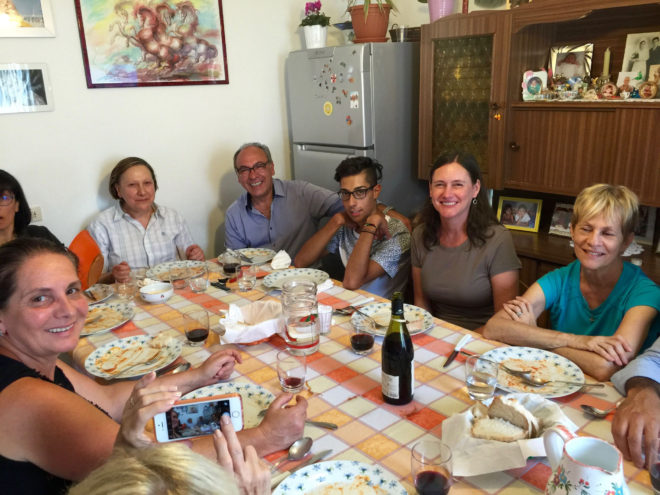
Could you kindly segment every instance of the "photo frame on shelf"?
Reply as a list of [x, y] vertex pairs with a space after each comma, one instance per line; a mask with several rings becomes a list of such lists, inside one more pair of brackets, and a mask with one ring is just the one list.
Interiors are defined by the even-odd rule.
[[20, 2], [0, 2], [0, 37], [55, 37], [55, 30], [50, 0], [23, 0]]
[[556, 203], [554, 209], [549, 230], [549, 233], [570, 238], [570, 223], [573, 212], [574, 204], [562, 203]]
[[545, 70], [539, 71], [534, 71], [528, 70], [523, 74], [522, 91], [522, 97], [524, 101], [533, 101], [541, 98], [543, 90], [547, 88], [548, 75]]
[[10, 64], [0, 64], [0, 114], [49, 111], [53, 111], [53, 102], [51, 86], [46, 64], [28, 63], [12, 63]]
[[500, 222], [506, 227], [510, 229], [527, 231], [532, 232], [538, 232], [542, 205], [542, 199], [520, 198], [500, 196], [498, 204], [497, 217]]
[[660, 64], [660, 31], [655, 32], [627, 34], [621, 71], [628, 72], [633, 72], [638, 75], [641, 74], [641, 80], [645, 81], [649, 80], [650, 66]]
[[550, 62], [549, 67], [553, 78], [565, 78], [568, 80], [578, 77], [584, 79], [590, 76], [592, 63], [593, 51], [593, 43], [587, 43], [580, 45], [571, 45], [555, 46], [550, 49]]
[[[222, 4], [222, 0], [189, 0], [182, 2], [175, 0], [162, 0], [156, 8], [140, 0], [127, 0], [120, 2], [113, 0], [74, 0], [75, 5], [87, 84], [87, 88], [130, 87], [229, 84]], [[160, 31], [164, 33], [156, 39], [154, 33]]]
[[619, 72], [616, 85], [621, 93], [623, 91], [631, 93], [634, 89], [638, 89], [640, 84], [643, 82], [642, 80], [637, 78], [638, 74], [631, 72]]
[[634, 238], [637, 243], [652, 246], [655, 229], [656, 213], [656, 207], [642, 206], [639, 207], [639, 220], [638, 225], [634, 232], [635, 236]]

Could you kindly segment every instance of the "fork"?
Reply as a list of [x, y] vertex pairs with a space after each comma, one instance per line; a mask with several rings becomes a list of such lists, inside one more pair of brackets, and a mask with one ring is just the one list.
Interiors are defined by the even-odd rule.
[[[333, 430], [339, 429], [337, 424], [327, 422], [317, 421], [306, 419], [305, 423], [312, 426], [316, 426], [321, 428], [325, 428]], [[263, 418], [265, 415], [268, 409], [263, 409], [258, 412], [258, 417]]]
[[146, 367], [151, 366], [161, 360], [162, 356], [160, 354], [148, 361], [143, 363], [136, 363], [122, 370], [117, 374], [112, 377], [114, 378], [124, 378], [128, 372], [140, 367]]
[[238, 251], [230, 250], [232, 249], [226, 249], [228, 250], [226, 251], [235, 256], [237, 256], [244, 261], [248, 263], [253, 263], [253, 258], [249, 257], [242, 253]]
[[376, 328], [387, 328], [387, 326], [378, 323], [374, 318], [362, 311], [358, 308], [354, 306], [350, 305], [340, 309], [336, 309], [337, 312], [347, 315], [350, 315], [354, 314], [346, 310], [351, 309], [373, 323]]

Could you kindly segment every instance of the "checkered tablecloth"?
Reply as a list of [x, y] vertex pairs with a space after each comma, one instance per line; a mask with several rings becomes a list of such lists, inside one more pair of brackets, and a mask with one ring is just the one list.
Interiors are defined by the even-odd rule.
[[[356, 460], [370, 464], [379, 464], [399, 478], [409, 493], [415, 493], [410, 474], [410, 447], [425, 436], [441, 437], [441, 422], [450, 415], [464, 411], [473, 404], [464, 385], [463, 357], [459, 356], [446, 370], [442, 366], [460, 336], [468, 331], [437, 319], [432, 330], [414, 336], [416, 389], [413, 402], [402, 407], [383, 404], [380, 385], [380, 344], [383, 338], [377, 338], [373, 353], [360, 357], [350, 350], [350, 316], [334, 316], [330, 334], [322, 336], [319, 351], [308, 357], [307, 389], [302, 394], [308, 399], [308, 418], [336, 423], [340, 429], [333, 431], [307, 426], [305, 434], [313, 438], [315, 452], [328, 448], [334, 450], [330, 459]], [[243, 305], [264, 297], [267, 290], [260, 283], [250, 292], [225, 291], [211, 287], [203, 294], [194, 294], [188, 289], [178, 292], [165, 304], [152, 305], [136, 300], [136, 314], [132, 321], [109, 333], [82, 339], [74, 352], [74, 361], [81, 369], [86, 357], [96, 348], [115, 339], [142, 334], [155, 335], [165, 331], [185, 341], [184, 336], [176, 329], [181, 313], [201, 307], [217, 314], [231, 303]], [[457, 479], [451, 493], [455, 495], [476, 493], [519, 494], [543, 492], [551, 472], [546, 459], [531, 458], [523, 468], [478, 476]], [[232, 380], [254, 383], [276, 394], [281, 391], [274, 366], [275, 352], [286, 345], [278, 335], [267, 342], [251, 346], [239, 346], [244, 362], [237, 366]], [[598, 437], [612, 443], [611, 415], [604, 420], [593, 419], [582, 413], [579, 405], [584, 403], [603, 408], [610, 407], [621, 397], [609, 383], [606, 388], [556, 399], [564, 412], [579, 428], [578, 433]], [[360, 305], [374, 297], [366, 293], [351, 291], [336, 286], [319, 295], [319, 302], [339, 308], [349, 304]], [[631, 494], [651, 493], [649, 473], [625, 461], [624, 470]], [[197, 366], [219, 346], [218, 336], [213, 333], [203, 348], [184, 347], [182, 358]], [[480, 354], [499, 345], [473, 333], [474, 338], [464, 349]], [[271, 461], [282, 456], [282, 452], [267, 457]], [[272, 293], [265, 297], [276, 298]]]

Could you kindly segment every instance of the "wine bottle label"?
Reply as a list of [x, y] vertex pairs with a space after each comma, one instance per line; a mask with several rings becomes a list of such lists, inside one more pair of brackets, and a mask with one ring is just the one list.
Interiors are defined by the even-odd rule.
[[382, 394], [393, 399], [399, 399], [399, 376], [395, 376], [387, 374], [383, 370], [382, 375]]

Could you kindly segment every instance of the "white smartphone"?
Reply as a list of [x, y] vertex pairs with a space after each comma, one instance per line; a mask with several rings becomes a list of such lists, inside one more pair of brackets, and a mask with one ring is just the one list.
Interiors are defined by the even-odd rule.
[[169, 442], [212, 434], [214, 430], [219, 429], [221, 416], [225, 413], [229, 413], [235, 431], [240, 431], [243, 427], [243, 415], [242, 400], [238, 393], [221, 395], [196, 399], [183, 400], [176, 402], [170, 410], [156, 415], [154, 419], [154, 428], [157, 442]]

